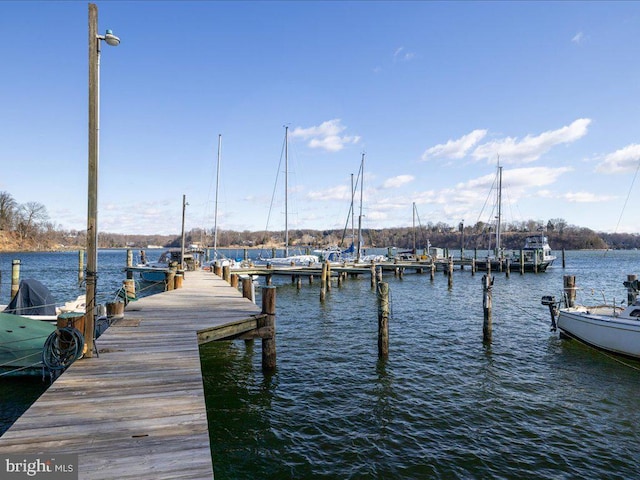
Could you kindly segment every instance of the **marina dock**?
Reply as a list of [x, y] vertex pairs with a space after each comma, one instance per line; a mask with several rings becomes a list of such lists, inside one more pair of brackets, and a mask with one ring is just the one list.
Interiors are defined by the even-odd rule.
[[97, 355], [75, 361], [0, 439], [0, 451], [4, 454], [78, 454], [79, 479], [212, 479], [213, 471], [198, 344], [256, 331], [262, 318], [261, 309], [245, 298], [225, 281], [210, 272], [192, 271], [187, 274], [182, 288], [143, 298], [128, 305], [124, 318], [114, 323], [96, 341]]

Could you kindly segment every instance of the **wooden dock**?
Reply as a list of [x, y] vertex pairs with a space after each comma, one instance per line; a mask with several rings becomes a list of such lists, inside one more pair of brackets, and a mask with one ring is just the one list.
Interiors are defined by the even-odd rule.
[[213, 472], [198, 344], [256, 330], [261, 310], [223, 280], [210, 272], [188, 272], [182, 288], [143, 298], [128, 305], [124, 318], [112, 325], [96, 342], [99, 355], [77, 361], [58, 379], [0, 439], [0, 451], [4, 454], [79, 454], [79, 479], [212, 479]]

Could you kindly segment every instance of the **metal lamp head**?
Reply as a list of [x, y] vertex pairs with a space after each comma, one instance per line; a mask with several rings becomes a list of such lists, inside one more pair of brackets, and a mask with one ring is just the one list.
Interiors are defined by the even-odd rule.
[[112, 30], [108, 29], [104, 35], [104, 39], [108, 45], [113, 46], [118, 46], [120, 42], [120, 38], [114, 35], [113, 34]]

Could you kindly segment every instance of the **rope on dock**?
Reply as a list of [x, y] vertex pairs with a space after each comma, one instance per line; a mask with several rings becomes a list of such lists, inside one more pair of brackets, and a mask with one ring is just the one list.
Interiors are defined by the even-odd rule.
[[51, 373], [52, 377], [60, 373], [75, 361], [82, 356], [85, 344], [82, 333], [77, 329], [73, 327], [62, 327], [51, 333], [45, 342], [42, 353], [42, 362], [45, 368]]

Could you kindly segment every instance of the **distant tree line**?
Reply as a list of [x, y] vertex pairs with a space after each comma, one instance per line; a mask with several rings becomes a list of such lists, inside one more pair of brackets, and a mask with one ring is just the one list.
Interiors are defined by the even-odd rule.
[[[82, 249], [86, 244], [86, 231], [64, 230], [51, 222], [45, 206], [34, 201], [19, 205], [8, 192], [0, 192], [0, 239], [6, 244], [13, 240], [14, 247], [20, 250]], [[424, 225], [391, 228], [363, 230], [362, 237], [365, 247], [393, 247], [410, 250], [414, 247], [419, 251], [428, 245], [450, 249], [494, 249], [496, 239], [496, 226], [481, 222], [469, 225], [460, 224], [452, 226], [443, 222], [429, 222]], [[518, 222], [504, 222], [501, 226], [501, 244], [506, 249], [520, 249], [527, 235], [544, 232], [553, 250], [600, 249], [631, 249], [640, 248], [640, 235], [625, 233], [599, 233], [587, 228], [570, 225], [563, 219], [555, 218], [547, 221], [533, 220]], [[220, 248], [269, 248], [282, 246], [284, 242], [284, 231], [244, 231], [218, 230], [216, 245]], [[144, 249], [151, 245], [163, 247], [180, 247], [181, 235], [146, 235], [98, 232], [98, 248], [127, 248]], [[313, 248], [334, 245], [348, 247], [351, 242], [351, 230], [326, 230], [295, 229], [289, 231], [290, 246], [309, 247]], [[187, 246], [192, 245], [211, 247], [214, 242], [213, 230], [197, 228], [184, 233]], [[1, 245], [0, 249], [7, 250], [6, 245]]]

